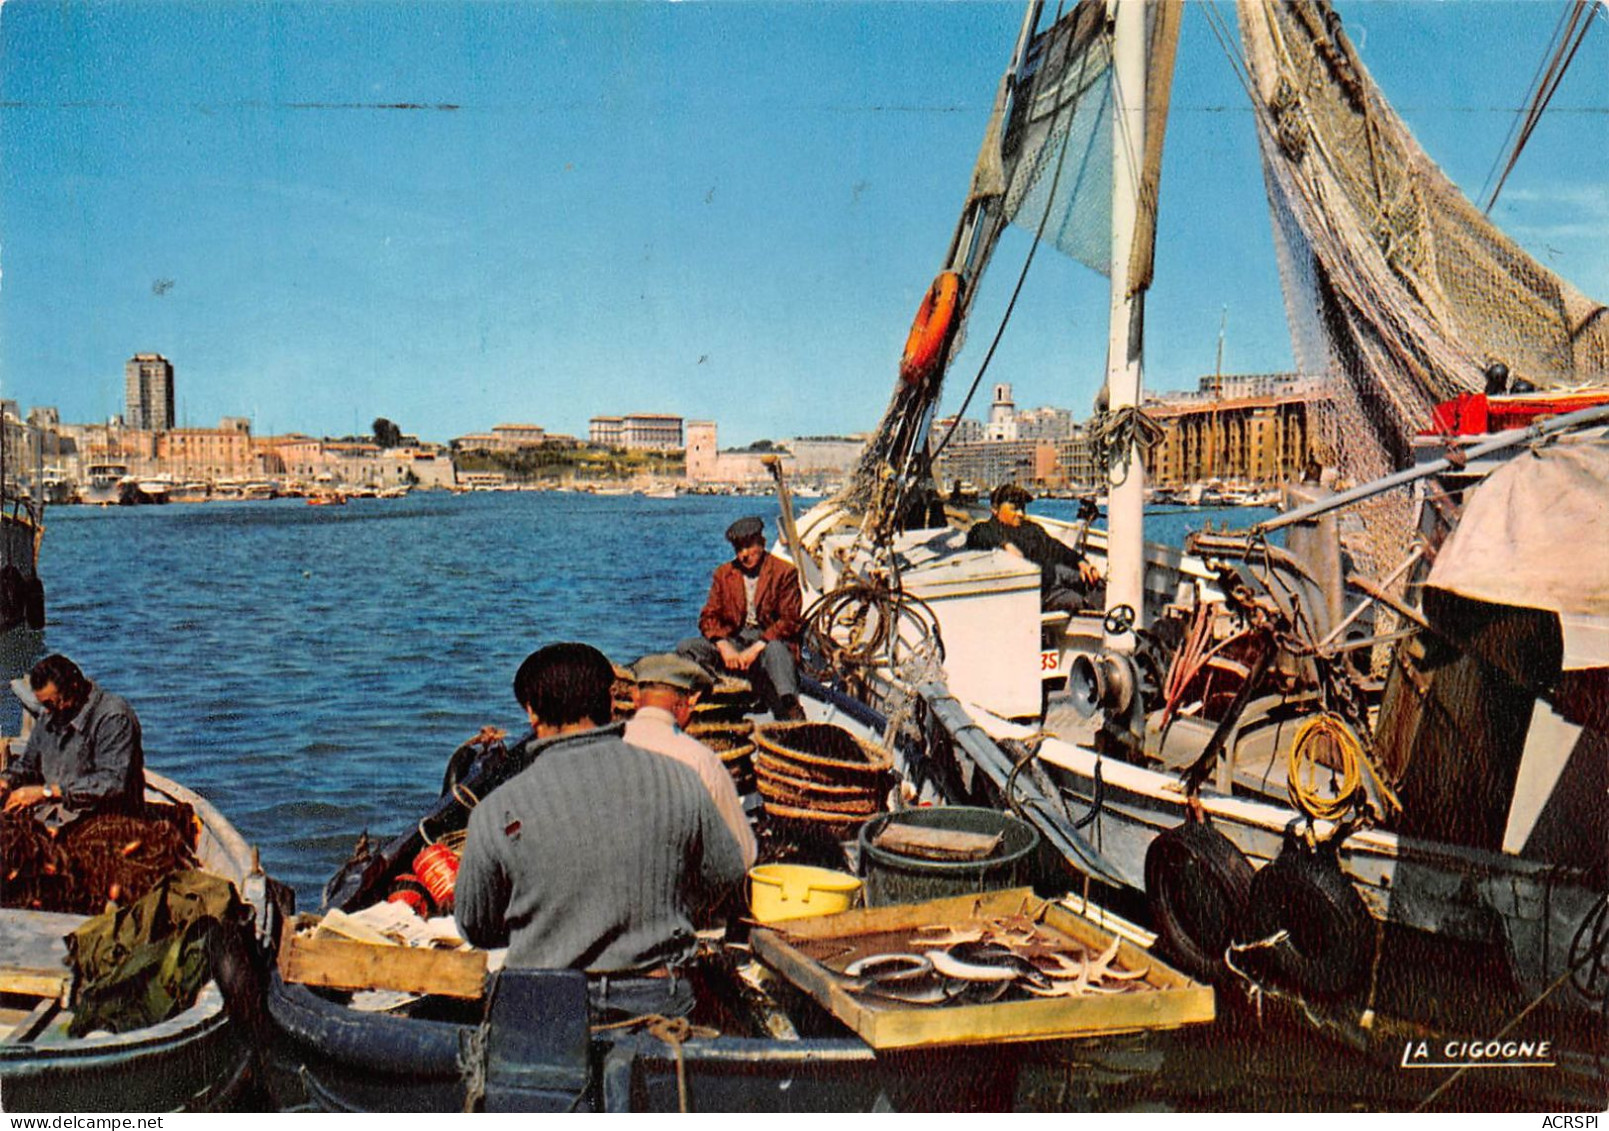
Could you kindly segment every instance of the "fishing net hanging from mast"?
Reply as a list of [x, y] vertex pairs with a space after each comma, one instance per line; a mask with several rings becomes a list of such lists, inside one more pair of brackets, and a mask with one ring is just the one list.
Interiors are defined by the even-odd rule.
[[[1304, 374], [1330, 376], [1338, 395], [1317, 422], [1321, 458], [1355, 482], [1377, 477], [1410, 464], [1412, 436], [1428, 425], [1434, 404], [1464, 392], [1482, 391], [1486, 366], [1502, 361], [1513, 375], [1544, 389], [1609, 384], [1609, 317], [1604, 308], [1537, 263], [1477, 210], [1425, 154], [1364, 68], [1331, 6], [1322, 0], [1254, 0], [1237, 5], [1296, 364]], [[1406, 499], [1386, 497], [1366, 523], [1378, 544], [1375, 565], [1402, 551], [1409, 535]]]

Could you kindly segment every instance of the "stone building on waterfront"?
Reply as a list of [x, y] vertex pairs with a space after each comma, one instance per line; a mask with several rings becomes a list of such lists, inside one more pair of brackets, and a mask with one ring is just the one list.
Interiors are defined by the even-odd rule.
[[707, 420], [687, 421], [684, 475], [690, 483], [709, 483], [718, 481], [719, 457], [717, 438], [717, 422]]
[[752, 487], [770, 484], [772, 476], [765, 460], [772, 456], [780, 458], [784, 474], [796, 485], [824, 489], [842, 480], [857, 463], [865, 442], [864, 436], [817, 436], [786, 439], [767, 447], [722, 451], [718, 448], [717, 425], [713, 420], [688, 421], [685, 474], [688, 483], [701, 486], [723, 485]]
[[125, 422], [131, 429], [157, 432], [173, 428], [175, 424], [174, 368], [171, 362], [160, 354], [139, 352], [125, 363]]
[[303, 484], [384, 488], [395, 486], [453, 487], [457, 480], [451, 455], [435, 444], [408, 445], [397, 448], [382, 448], [370, 442], [326, 440], [295, 433], [258, 439], [254, 442], [269, 476], [288, 479]]
[[258, 477], [263, 471], [252, 444], [250, 421], [242, 417], [225, 417], [216, 429], [188, 428], [172, 429], [156, 434], [155, 459], [162, 470], [181, 480], [217, 481], [223, 479], [249, 479]]
[[961, 444], [952, 441], [940, 454], [934, 468], [935, 480], [943, 490], [948, 490], [959, 480], [985, 493], [993, 487], [1008, 482], [1043, 485], [1057, 481], [1057, 445], [1041, 440], [984, 441]]
[[1147, 481], [1152, 486], [1171, 488], [1218, 480], [1266, 486], [1297, 478], [1313, 457], [1314, 412], [1328, 397], [1324, 381], [1292, 373], [1241, 377], [1204, 376], [1197, 391], [1159, 394], [1148, 402], [1145, 412], [1163, 428], [1162, 438], [1146, 453]]
[[684, 449], [683, 418], [672, 414], [636, 413], [623, 416], [594, 416], [589, 421], [589, 441], [593, 446], [633, 451], [676, 451]]

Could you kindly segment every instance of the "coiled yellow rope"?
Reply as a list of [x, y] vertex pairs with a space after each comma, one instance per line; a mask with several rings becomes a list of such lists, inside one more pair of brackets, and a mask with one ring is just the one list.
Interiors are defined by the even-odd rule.
[[[1343, 719], [1331, 713], [1321, 713], [1305, 720], [1298, 729], [1288, 754], [1287, 773], [1288, 794], [1293, 804], [1313, 820], [1337, 820], [1345, 816], [1354, 806], [1363, 784], [1364, 756], [1360, 740]], [[1320, 778], [1327, 774], [1340, 776], [1331, 796], [1327, 796], [1328, 782], [1322, 792]], [[1318, 756], [1328, 747], [1340, 764], [1331, 766], [1321, 762]]]

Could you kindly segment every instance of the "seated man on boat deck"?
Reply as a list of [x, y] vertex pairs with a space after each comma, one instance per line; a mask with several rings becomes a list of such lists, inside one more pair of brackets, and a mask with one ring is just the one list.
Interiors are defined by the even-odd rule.
[[748, 516], [733, 523], [725, 533], [734, 550], [734, 559], [717, 567], [699, 621], [700, 636], [682, 640], [675, 652], [696, 662], [714, 675], [726, 671], [753, 676], [768, 709], [777, 720], [799, 720], [805, 717], [799, 701], [797, 665], [802, 624], [802, 598], [796, 568], [766, 550], [762, 519]]
[[732, 778], [715, 752], [684, 731], [700, 696], [712, 690], [712, 678], [698, 664], [677, 654], [661, 654], [642, 657], [634, 666], [636, 711], [625, 727], [624, 738], [627, 743], [671, 758], [691, 768], [703, 783], [739, 847], [745, 868], [753, 865], [757, 856], [757, 843]]
[[585, 970], [595, 1016], [605, 1020], [645, 1014], [684, 1015], [692, 1009], [694, 994], [680, 970], [695, 950], [694, 915], [730, 895], [744, 875], [743, 856], [706, 789], [692, 770], [672, 759], [625, 744], [621, 724], [598, 726], [611, 718], [612, 664], [596, 649], [582, 643], [557, 643], [531, 654], [520, 667], [513, 686], [541, 742], [531, 765], [487, 795], [473, 810], [455, 888], [455, 919], [466, 940], [483, 947], [507, 946], [509, 967]]
[[98, 687], [67, 657], [52, 654], [36, 663], [24, 681], [35, 702], [23, 704], [40, 715], [19, 758], [0, 773], [0, 795], [7, 813], [27, 812], [42, 823], [59, 826], [94, 812], [141, 813], [143, 806], [144, 775], [141, 730], [136, 714], [125, 700]]
[[1080, 553], [1053, 537], [1026, 516], [1025, 509], [1033, 496], [1018, 484], [1002, 484], [990, 495], [991, 517], [974, 525], [968, 532], [966, 543], [968, 549], [1004, 549], [1036, 564], [1042, 570], [1041, 603], [1045, 610], [1072, 611], [1099, 607], [1097, 587], [1102, 579], [1098, 569]]

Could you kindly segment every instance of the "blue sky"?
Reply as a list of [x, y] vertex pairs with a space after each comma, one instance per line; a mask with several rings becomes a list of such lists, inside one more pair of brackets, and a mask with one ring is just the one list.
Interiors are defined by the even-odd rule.
[[[516, 421], [584, 435], [591, 414], [652, 410], [720, 421], [722, 443], [869, 429], [885, 405], [910, 319], [947, 246], [999, 76], [1021, 17], [1017, 3], [93, 3], [9, 0], [0, 14], [0, 391], [84, 422], [122, 411], [122, 362], [136, 351], [160, 351], [176, 364], [180, 422], [211, 427], [223, 415], [251, 415], [258, 431], [361, 432], [382, 415], [431, 440]], [[1147, 311], [1147, 384], [1186, 388], [1213, 366], [1220, 319], [1227, 312], [1226, 372], [1286, 370], [1290, 356], [1248, 108], [1198, 4], [1187, 4], [1165, 172], [1157, 279]], [[1543, 56], [1565, 0], [1353, 1], [1338, 6], [1369, 68], [1435, 160], [1474, 196], [1485, 181]], [[1593, 297], [1609, 295], [1609, 24], [1600, 6], [1584, 47], [1493, 215], [1524, 247]], [[1060, 404], [1086, 416], [1104, 365], [1105, 280], [1050, 253], [1041, 254], [990, 378], [1014, 383], [1018, 405]], [[953, 409], [986, 343], [1029, 241], [1013, 234], [995, 259], [945, 401]]]

